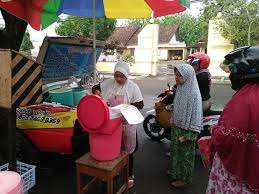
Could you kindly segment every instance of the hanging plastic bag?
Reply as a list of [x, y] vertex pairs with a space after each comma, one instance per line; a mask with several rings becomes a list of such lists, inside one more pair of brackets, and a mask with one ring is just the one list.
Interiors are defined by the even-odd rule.
[[200, 152], [202, 157], [202, 161], [205, 168], [210, 168], [212, 164], [213, 160], [213, 151], [212, 147], [211, 136], [207, 136], [203, 137], [198, 140], [198, 144]]

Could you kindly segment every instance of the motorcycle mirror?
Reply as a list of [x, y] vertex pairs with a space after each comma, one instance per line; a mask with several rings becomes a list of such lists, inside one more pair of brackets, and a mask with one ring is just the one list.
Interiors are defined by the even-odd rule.
[[167, 85], [169, 88], [170, 90], [171, 86], [168, 82]]

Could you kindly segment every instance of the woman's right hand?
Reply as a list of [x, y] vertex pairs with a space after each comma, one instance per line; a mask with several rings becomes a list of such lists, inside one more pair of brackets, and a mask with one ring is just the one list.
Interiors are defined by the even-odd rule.
[[185, 137], [179, 137], [179, 139], [178, 140], [182, 143], [187, 142], [189, 140]]
[[196, 141], [198, 139], [196, 138], [190, 139], [186, 137], [182, 136], [181, 138], [180, 136], [178, 140], [182, 143], [192, 143]]

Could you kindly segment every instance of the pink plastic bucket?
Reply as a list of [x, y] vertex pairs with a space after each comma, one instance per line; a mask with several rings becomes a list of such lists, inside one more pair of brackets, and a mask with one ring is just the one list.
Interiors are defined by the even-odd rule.
[[21, 177], [18, 173], [10, 171], [2, 171], [4, 172], [0, 172], [0, 194], [22, 194], [22, 181]]
[[114, 159], [119, 156], [121, 150], [122, 134], [122, 130], [121, 119], [116, 119], [112, 121], [109, 122], [114, 122], [116, 128], [112, 134], [111, 135], [107, 134], [93, 133], [89, 133], [90, 151], [91, 155], [95, 160], [102, 161], [109, 161]]
[[89, 133], [90, 151], [91, 155], [95, 160], [102, 161], [109, 161], [114, 159], [119, 156], [121, 150], [122, 132], [122, 121], [121, 117], [113, 119], [110, 119], [109, 110], [107, 104], [100, 98], [96, 96], [90, 95], [89, 96], [83, 97], [79, 103], [77, 110], [78, 119], [83, 128], [83, 130]]
[[109, 119], [109, 111], [108, 107], [104, 101], [99, 97], [93, 95], [89, 95], [84, 97], [80, 100], [80, 101], [77, 107], [77, 112], [78, 120], [81, 125], [85, 131], [90, 132], [97, 132], [103, 129], [103, 127], [107, 122]]

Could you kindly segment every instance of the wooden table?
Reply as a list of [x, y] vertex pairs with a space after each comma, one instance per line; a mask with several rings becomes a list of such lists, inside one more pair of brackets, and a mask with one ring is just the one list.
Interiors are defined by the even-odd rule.
[[[90, 187], [94, 183], [99, 179], [103, 181], [107, 182], [107, 194], [113, 194], [113, 180], [115, 176], [117, 176], [120, 171], [124, 170], [124, 182], [120, 189], [115, 193], [117, 194], [121, 194], [124, 192], [128, 194], [128, 184], [129, 162], [129, 158], [127, 153], [126, 152], [122, 152], [117, 158], [111, 161], [103, 162], [97, 161], [93, 159], [89, 153], [86, 154], [77, 160], [76, 159], [77, 179], [77, 192], [78, 194], [82, 194], [89, 191]], [[85, 174], [94, 177], [84, 188], [81, 182], [81, 174]]]

